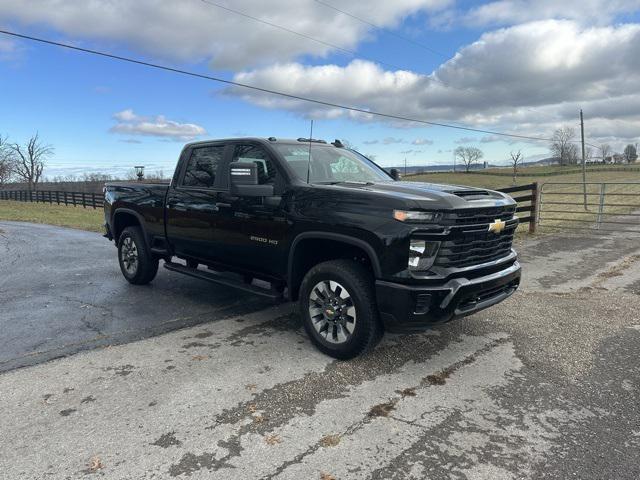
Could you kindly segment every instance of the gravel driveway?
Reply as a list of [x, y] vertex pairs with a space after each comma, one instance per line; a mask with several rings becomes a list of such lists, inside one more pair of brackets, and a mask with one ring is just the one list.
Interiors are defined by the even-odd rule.
[[499, 306], [417, 336], [387, 336], [373, 353], [351, 362], [337, 362], [317, 352], [308, 341], [290, 305], [273, 306], [261, 300], [162, 270], [150, 287], [131, 287], [120, 278], [114, 247], [95, 234], [47, 226], [0, 222], [0, 339], [0, 439], [0, 479], [70, 478], [149, 479], [179, 478], [202, 479], [383, 479], [640, 478], [640, 240], [630, 234], [612, 232], [596, 237], [544, 237], [519, 245], [524, 267], [524, 285], [518, 293]]

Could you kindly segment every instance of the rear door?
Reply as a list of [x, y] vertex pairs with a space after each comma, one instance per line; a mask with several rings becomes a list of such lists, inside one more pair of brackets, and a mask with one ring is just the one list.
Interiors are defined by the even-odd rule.
[[166, 222], [167, 236], [176, 255], [199, 259], [203, 261], [217, 260], [219, 255], [215, 244], [216, 238], [215, 233], [218, 222], [218, 196], [224, 181], [218, 172], [225, 162], [225, 156], [231, 153], [230, 147], [222, 143], [195, 145], [185, 151], [181, 164], [181, 171], [177, 176], [177, 180], [168, 193], [166, 203]]

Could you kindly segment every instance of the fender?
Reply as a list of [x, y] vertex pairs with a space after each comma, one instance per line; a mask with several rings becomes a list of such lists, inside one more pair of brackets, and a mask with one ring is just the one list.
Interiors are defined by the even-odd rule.
[[379, 260], [377, 254], [371, 245], [364, 241], [350, 236], [331, 232], [317, 231], [304, 232], [295, 237], [291, 245], [289, 252], [287, 274], [287, 280], [290, 281], [293, 277], [293, 260], [297, 244], [301, 241], [307, 239], [322, 239], [338, 241], [352, 245], [360, 248], [366, 252], [370, 259], [374, 274], [376, 278], [381, 278], [381, 269]]
[[[115, 235], [115, 220], [118, 213], [124, 213], [129, 214], [135, 217], [138, 221], [143, 231], [144, 236], [147, 248], [151, 248], [147, 230], [146, 227], [146, 222], [143, 216], [139, 213], [134, 210], [128, 208], [120, 207], [115, 209], [112, 220], [112, 229]], [[115, 239], [116, 246], [118, 242], [118, 239]]]

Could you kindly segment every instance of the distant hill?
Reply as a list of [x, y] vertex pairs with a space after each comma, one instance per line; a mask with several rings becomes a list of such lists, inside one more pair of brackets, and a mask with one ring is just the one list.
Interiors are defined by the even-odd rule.
[[[454, 171], [454, 165], [452, 164], [437, 164], [433, 165], [415, 165], [406, 167], [406, 174], [413, 174], [427, 172], [450, 172]], [[544, 158], [542, 159], [523, 162], [519, 167], [524, 167], [546, 165], [557, 163], [557, 160], [553, 158]], [[500, 164], [500, 165], [489, 163], [487, 165], [481, 164], [472, 165], [470, 170], [481, 170], [487, 168], [498, 169], [502, 168], [507, 169], [512, 167], [508, 164]], [[393, 167], [384, 167], [388, 171], [395, 167], [401, 174], [405, 173], [405, 166], [397, 166]], [[465, 170], [465, 166], [460, 164], [456, 164], [455, 170], [461, 172]]]

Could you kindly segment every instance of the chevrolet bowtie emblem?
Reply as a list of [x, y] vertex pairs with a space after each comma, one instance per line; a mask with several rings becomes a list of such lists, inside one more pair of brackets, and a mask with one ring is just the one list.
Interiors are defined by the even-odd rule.
[[488, 231], [497, 234], [501, 233], [505, 228], [507, 223], [499, 219], [495, 219], [488, 227]]

